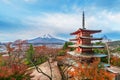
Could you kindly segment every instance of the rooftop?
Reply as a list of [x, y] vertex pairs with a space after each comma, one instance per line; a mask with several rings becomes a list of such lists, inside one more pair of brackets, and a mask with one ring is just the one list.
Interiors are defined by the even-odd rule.
[[78, 30], [72, 33], [69, 34], [71, 35], [73, 35], [77, 34], [81, 32], [89, 32], [91, 34], [97, 33], [102, 31], [100, 30], [95, 30], [83, 29], [79, 28]]
[[[102, 38], [95, 38], [91, 37], [81, 36], [80, 39], [84, 39], [95, 40], [102, 40]], [[76, 41], [80, 38], [76, 38], [74, 39], [70, 39], [70, 41]]]
[[100, 45], [85, 45], [77, 44], [79, 45], [76, 44], [74, 45], [69, 45], [69, 47], [75, 47], [88, 48], [104, 48], [104, 46]]
[[71, 52], [68, 52], [68, 54], [78, 57], [106, 57], [108, 55], [104, 54], [97, 53], [93, 54], [95, 53], [91, 54], [87, 53], [89, 54], [81, 53], [79, 54], [73, 51], [69, 51]]
[[115, 66], [110, 66], [112, 67], [108, 67], [107, 70], [113, 73], [120, 74], [120, 68]]

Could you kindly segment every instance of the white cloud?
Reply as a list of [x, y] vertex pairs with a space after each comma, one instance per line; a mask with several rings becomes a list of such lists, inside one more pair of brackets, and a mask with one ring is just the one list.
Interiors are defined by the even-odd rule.
[[74, 30], [79, 27], [80, 27], [81, 23], [81, 14], [69, 14], [55, 13], [48, 13], [50, 14], [46, 13], [44, 15], [43, 14], [41, 18], [41, 16], [36, 16], [30, 17], [29, 16], [27, 20], [25, 20], [25, 23], [30, 24], [28, 25], [32, 26], [42, 29], [43, 28], [51, 30], [56, 33], [68, 33], [72, 31], [74, 28]]
[[[40, 29], [45, 28], [43, 29], [48, 29], [53, 32], [56, 33], [69, 33], [74, 31], [77, 30], [77, 29], [83, 27], [81, 26], [82, 24], [82, 19], [81, 21], [82, 15], [81, 13], [76, 14], [78, 13], [69, 14], [59, 13], [45, 13], [44, 15], [40, 16], [36, 16], [28, 17], [25, 23], [29, 24], [29, 26], [33, 26]], [[107, 32], [119, 30], [120, 32], [119, 24], [120, 26], [120, 13], [117, 13], [117, 14], [104, 11], [100, 13], [98, 12], [97, 11], [95, 15], [90, 14], [92, 15], [86, 16], [86, 28], [91, 29], [102, 29], [104, 32], [105, 33]]]
[[[43, 13], [39, 15], [33, 16], [28, 16], [24, 19], [23, 17], [22, 21], [24, 25], [29, 26], [28, 30], [17, 32], [19, 33], [13, 33], [15, 34], [11, 33], [7, 34], [6, 33], [0, 34], [0, 36], [3, 36], [3, 38], [8, 36], [12, 37], [9, 39], [13, 40], [18, 39], [28, 39], [37, 37], [41, 35], [42, 34], [49, 34], [47, 33], [57, 36], [59, 34], [68, 34], [69, 37], [69, 33], [76, 31], [78, 28], [82, 28], [82, 12], [80, 8], [78, 8], [75, 4], [72, 8], [72, 13]], [[95, 10], [95, 6], [94, 8], [93, 6], [92, 11], [86, 11], [86, 13], [87, 13], [85, 17], [86, 21], [86, 28], [91, 29], [99, 29], [103, 30], [103, 33], [109, 33], [113, 31], [115, 32], [116, 31], [120, 31], [119, 24], [120, 26], [120, 13], [114, 13], [104, 10], [101, 11]], [[24, 1], [28, 2], [30, 1], [34, 1], [32, 0], [25, 0]], [[0, 39], [4, 41], [6, 40], [2, 39]], [[9, 1], [11, 0], [7, 0], [5, 1]], [[66, 10], [67, 12], [67, 7]], [[93, 13], [91, 12], [94, 11]]]
[[0, 37], [1, 37], [0, 41], [3, 42], [14, 41], [18, 39], [28, 40], [31, 39], [38, 37], [44, 34], [48, 34], [48, 33], [52, 35], [53, 35], [53, 32], [51, 31], [48, 30], [50, 29], [43, 29], [32, 27], [30, 27], [30, 28], [22, 30], [21, 32], [21, 30], [17, 32], [12, 31], [14, 32], [0, 32]]
[[119, 21], [120, 17], [120, 13], [113, 13], [105, 11], [104, 11], [100, 13], [99, 12], [95, 15], [90, 16], [88, 19], [87, 23], [90, 29], [91, 27], [91, 30], [93, 26], [93, 29], [98, 29], [96, 28], [101, 29], [105, 32], [103, 33], [108, 33], [114, 31], [120, 31], [119, 24], [120, 26], [120, 19]]
[[[61, 34], [68, 34], [69, 37], [69, 33], [76, 31], [78, 28], [82, 28], [82, 18], [81, 20], [82, 16], [82, 13], [73, 13], [69, 14], [63, 13], [43, 13], [42, 15], [34, 16], [29, 16], [25, 18], [27, 19], [23, 19], [23, 23], [27, 25], [25, 26], [29, 26], [28, 31], [27, 29], [23, 31], [19, 31], [18, 33], [13, 33], [5, 34], [7, 33], [0, 34], [0, 35], [5, 37], [10, 36], [11, 41], [12, 40], [19, 39], [29, 39], [37, 37], [43, 34], [51, 34], [57, 37], [59, 37], [56, 35]], [[103, 30], [104, 35], [105, 33], [109, 33], [113, 31], [115, 32], [116, 31], [120, 31], [119, 24], [120, 26], [120, 13], [113, 13], [105, 11], [104, 11], [100, 13], [98, 12], [97, 11], [95, 15], [89, 14], [90, 15], [86, 15], [86, 28], [89, 29], [99, 29]], [[62, 37], [65, 39], [66, 39], [66, 37]], [[3, 41], [5, 41], [4, 39]]]

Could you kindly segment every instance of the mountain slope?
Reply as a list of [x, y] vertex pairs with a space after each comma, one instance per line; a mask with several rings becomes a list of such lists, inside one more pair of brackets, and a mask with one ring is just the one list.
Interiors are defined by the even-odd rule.
[[37, 43], [45, 43], [45, 44], [49, 43], [53, 44], [51, 43], [61, 43], [62, 44], [66, 41], [59, 39], [55, 38], [49, 34], [45, 34], [47, 35], [44, 35], [34, 39], [28, 40], [28, 43], [36, 44]]

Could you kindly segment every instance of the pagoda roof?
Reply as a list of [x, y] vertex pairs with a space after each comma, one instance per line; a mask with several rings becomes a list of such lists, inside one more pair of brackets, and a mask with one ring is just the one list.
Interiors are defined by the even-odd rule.
[[81, 46], [76, 44], [74, 45], [68, 45], [68, 47], [77, 47]]
[[80, 38], [76, 38], [74, 39], [70, 39], [70, 41], [75, 41], [79, 39]]
[[76, 53], [75, 51], [72, 51], [68, 52], [68, 54], [78, 57], [95, 57], [98, 58], [96, 57], [100, 58], [108, 56], [106, 54], [96, 53], [88, 54], [90, 53]]
[[104, 48], [104, 46], [100, 45], [81, 45], [78, 47], [85, 48]]
[[79, 33], [80, 32], [89, 32], [91, 34], [101, 32], [101, 30], [95, 30], [83, 29], [79, 28], [78, 30], [72, 33], [70, 33], [70, 35], [74, 35]]
[[103, 65], [105, 67], [110, 67], [110, 64], [104, 63], [105, 62], [100, 62], [100, 65]]
[[100, 45], [85, 45], [77, 44], [79, 45], [76, 44], [74, 45], [70, 45], [67, 47], [75, 47], [88, 48], [104, 48], [104, 46]]
[[102, 40], [102, 38], [96, 38], [90, 37], [82, 36], [79, 38], [84, 39], [96, 40]]
[[[80, 39], [84, 39], [97, 40], [102, 40], [102, 38], [95, 38], [91, 37], [81, 36]], [[70, 39], [70, 41], [75, 41], [79, 39], [80, 38], [76, 38], [74, 39]]]
[[120, 74], [120, 67], [114, 66], [110, 66], [112, 67], [108, 67], [107, 70], [113, 73]]

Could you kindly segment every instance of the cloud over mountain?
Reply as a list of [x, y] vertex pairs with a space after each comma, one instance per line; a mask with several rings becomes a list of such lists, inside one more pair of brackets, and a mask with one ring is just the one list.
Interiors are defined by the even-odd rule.
[[41, 35], [42, 34], [47, 34], [49, 33], [57, 37], [59, 36], [60, 37], [64, 39], [66, 39], [70, 38], [69, 33], [74, 31], [81, 27], [82, 22], [81, 21], [82, 15], [82, 11], [84, 10], [86, 14], [86, 28], [93, 29], [102, 29], [104, 34], [111, 37], [111, 39], [117, 39], [120, 37], [114, 37], [113, 35], [114, 32], [117, 36], [118, 35], [120, 34], [120, 27], [119, 29], [120, 22], [119, 17], [120, 19], [120, 0], [75, 0], [45, 0], [18, 0], [0, 0], [0, 33], [1, 31], [0, 37], [2, 37], [0, 40], [3, 41], [13, 41], [17, 39], [29, 39], [34, 38]]

